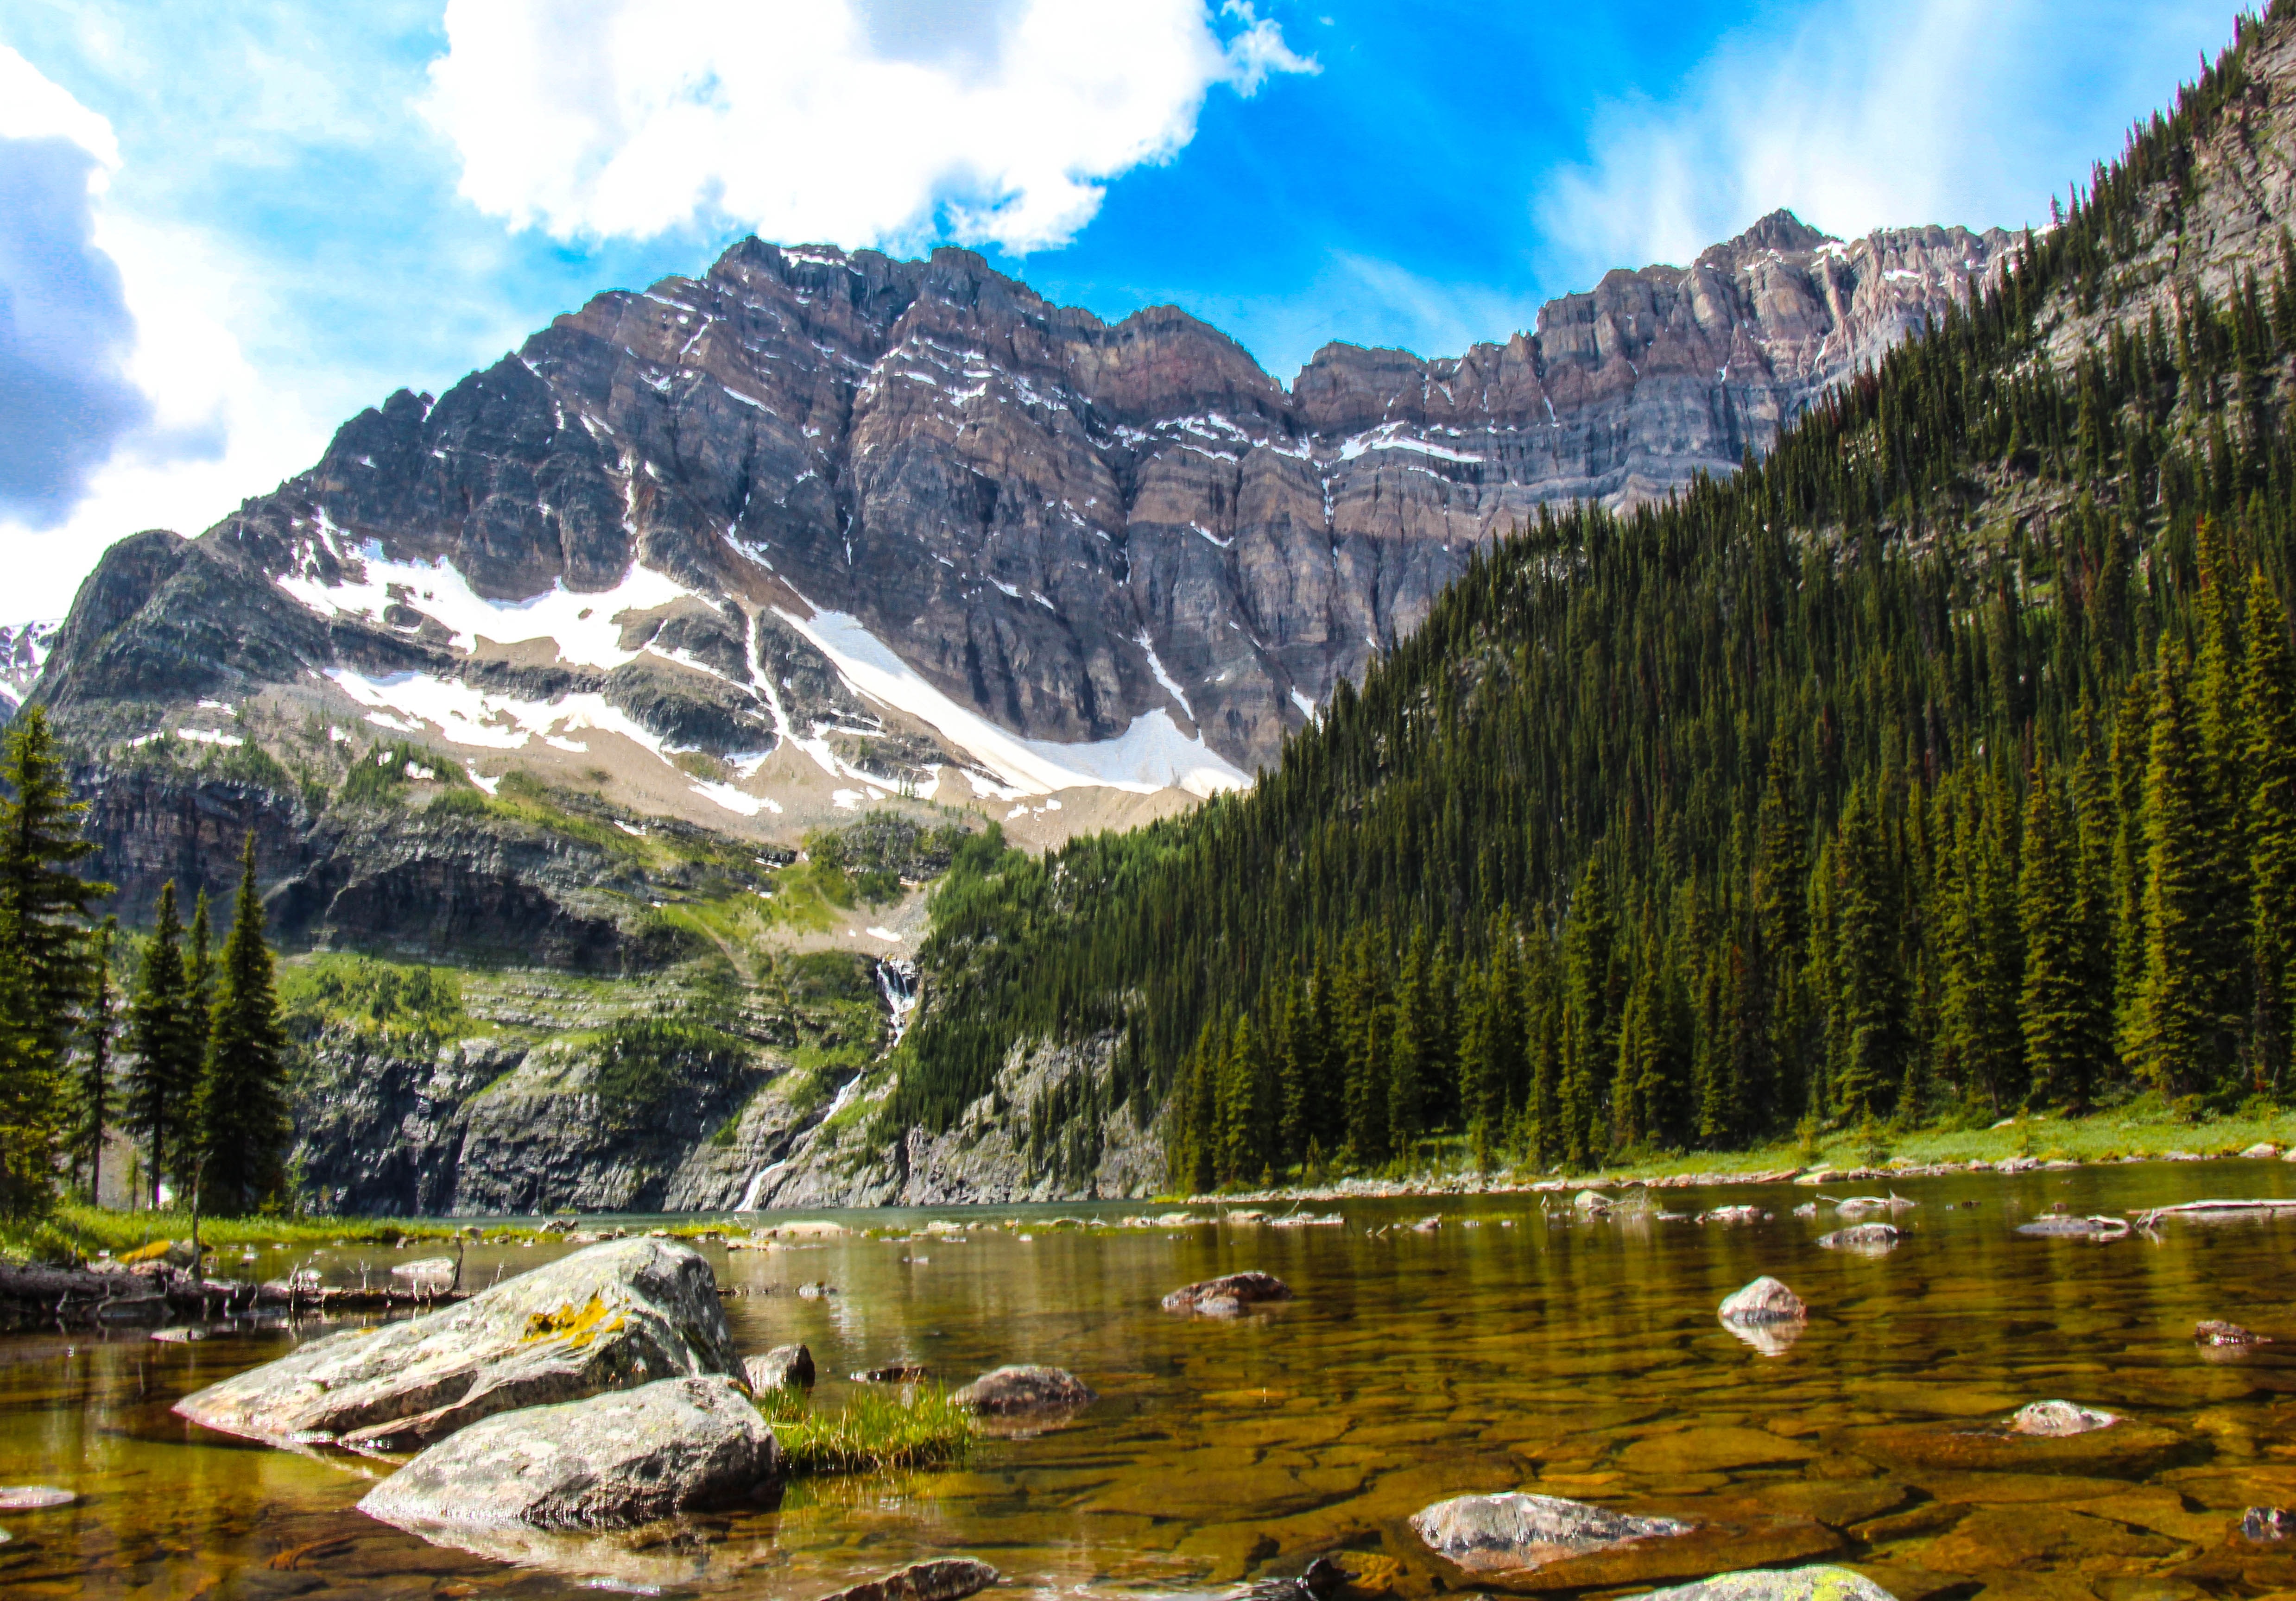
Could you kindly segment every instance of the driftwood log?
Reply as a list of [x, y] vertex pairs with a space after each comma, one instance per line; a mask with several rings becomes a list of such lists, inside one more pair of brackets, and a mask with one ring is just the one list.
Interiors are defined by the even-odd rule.
[[152, 1273], [97, 1272], [83, 1268], [0, 1265], [0, 1328], [142, 1327], [226, 1318], [261, 1309], [291, 1314], [400, 1310], [421, 1311], [467, 1298], [459, 1291], [428, 1292], [384, 1287], [311, 1287], [283, 1279], [266, 1282], [203, 1278], [179, 1270]]

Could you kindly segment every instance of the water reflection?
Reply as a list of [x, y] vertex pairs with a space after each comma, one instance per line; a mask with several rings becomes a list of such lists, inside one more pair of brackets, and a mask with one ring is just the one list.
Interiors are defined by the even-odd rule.
[[[2214, 1195], [2286, 1195], [2295, 1176], [2275, 1164], [2216, 1164], [1903, 1183], [1898, 1247], [1878, 1258], [1817, 1246], [1838, 1216], [1792, 1217], [1807, 1189], [1666, 1197], [1675, 1211], [1754, 1203], [1773, 1218], [1724, 1226], [1636, 1215], [1542, 1217], [1533, 1197], [1349, 1205], [1344, 1229], [1197, 1226], [1111, 1230], [1055, 1226], [1059, 1215], [1107, 1221], [1137, 1208], [1071, 1206], [928, 1214], [1004, 1226], [912, 1241], [840, 1238], [715, 1256], [741, 1349], [808, 1343], [834, 1407], [849, 1372], [913, 1360], [955, 1384], [1005, 1361], [1070, 1368], [1103, 1397], [1067, 1427], [993, 1438], [959, 1471], [797, 1486], [778, 1508], [704, 1517], [600, 1543], [475, 1552], [428, 1544], [350, 1509], [383, 1466], [330, 1453], [296, 1455], [200, 1433], [168, 1412], [175, 1399], [318, 1331], [230, 1332], [173, 1345], [128, 1335], [0, 1341], [0, 1483], [56, 1483], [81, 1495], [70, 1507], [0, 1514], [0, 1594], [67, 1597], [595, 1595], [588, 1581], [804, 1598], [914, 1559], [970, 1552], [1033, 1589], [1196, 1590], [1299, 1567], [1324, 1550], [1409, 1597], [1465, 1581], [1431, 1560], [1401, 1520], [1446, 1495], [1520, 1487], [1699, 1521], [1703, 1542], [1668, 1562], [1847, 1560], [1906, 1598], [2250, 1596], [2296, 1586], [2296, 1556], [2238, 1534], [2243, 1507], [2296, 1504], [2296, 1344], [2206, 1352], [2192, 1341], [2195, 1323], [2218, 1318], [2296, 1343], [2281, 1290], [2296, 1221], [2168, 1221], [2158, 1240], [2018, 1238], [2012, 1230], [2061, 1203], [2077, 1217]], [[1228, 1321], [1165, 1314], [1157, 1301], [1178, 1285], [1253, 1268], [1284, 1277], [1299, 1298]], [[1715, 1319], [1723, 1296], [1770, 1272], [1810, 1303], [1797, 1341], [1766, 1352]], [[2115, 1429], [2061, 1440], [2008, 1439], [1983, 1429], [2042, 1398], [2123, 1414]], [[1542, 1572], [1534, 1585], [1632, 1589], [1671, 1575], [1635, 1564]], [[549, 1261], [544, 1248], [471, 1251], [466, 1283]], [[381, 1275], [422, 1248], [335, 1253]]]

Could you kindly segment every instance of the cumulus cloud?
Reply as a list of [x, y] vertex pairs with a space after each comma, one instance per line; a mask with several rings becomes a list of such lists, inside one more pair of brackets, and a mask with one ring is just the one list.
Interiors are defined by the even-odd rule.
[[61, 615], [102, 548], [126, 534], [157, 525], [196, 532], [249, 493], [308, 462], [326, 435], [293, 396], [258, 376], [225, 320], [253, 293], [246, 271], [198, 230], [123, 213], [114, 197], [123, 162], [112, 127], [12, 51], [0, 46], [0, 520], [10, 560], [0, 623]]
[[1110, 178], [1172, 156], [1191, 140], [1204, 98], [1219, 85], [1250, 95], [1272, 74], [1316, 70], [1242, 0], [1213, 12], [1195, 0], [447, 0], [447, 53], [433, 63], [427, 114], [461, 154], [461, 193], [483, 211], [561, 238], [649, 237], [691, 224], [731, 220], [775, 240], [899, 245], [939, 234], [1023, 252], [1063, 244], [1095, 214]]
[[62, 521], [122, 437], [148, 421], [149, 404], [126, 371], [136, 334], [116, 264], [94, 241], [94, 199], [119, 159], [111, 127], [37, 73], [17, 53], [0, 48], [0, 517], [44, 529]]
[[1882, 226], [1937, 223], [2012, 226], [2046, 220], [2049, 198], [2087, 174], [2091, 159], [2117, 152], [2126, 124], [2167, 99], [2202, 45], [2212, 51], [2229, 32], [2226, 14], [2213, 0], [2102, 0], [2070, 7], [2047, 0], [1839, 0], [1799, 12], [1799, 21], [1743, 32], [1716, 51], [1666, 102], [1624, 99], [1598, 110], [1588, 138], [1589, 159], [1559, 173], [1540, 204], [1551, 267], [1578, 283], [1612, 265], [1685, 261], [1778, 206], [1843, 237]]

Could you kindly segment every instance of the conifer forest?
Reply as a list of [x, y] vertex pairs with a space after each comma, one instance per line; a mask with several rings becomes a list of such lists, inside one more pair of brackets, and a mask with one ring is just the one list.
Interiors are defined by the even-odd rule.
[[2253, 25], [1980, 294], [1806, 413], [1765, 461], [1625, 516], [1584, 506], [1545, 515], [1479, 555], [1418, 631], [1335, 698], [1252, 791], [1131, 835], [1085, 837], [1039, 861], [980, 838], [958, 854], [922, 963], [934, 982], [884, 1123], [945, 1128], [989, 1086], [1014, 1041], [1113, 1038], [1117, 1071], [1032, 1111], [1031, 1152], [1063, 1172], [1088, 1169], [1099, 1116], [1116, 1106], [1163, 1126], [1174, 1185], [1193, 1190], [1411, 1163], [1432, 1136], [1464, 1136], [1476, 1157], [1581, 1170], [1628, 1153], [1733, 1148], [1802, 1131], [2072, 1109], [2143, 1088], [2199, 1111], [2287, 1090], [2296, 960], [2296, 675], [2287, 613], [2296, 570], [2296, 247], [2211, 292], [2140, 257], [2177, 227], [2195, 147], [2243, 95]]

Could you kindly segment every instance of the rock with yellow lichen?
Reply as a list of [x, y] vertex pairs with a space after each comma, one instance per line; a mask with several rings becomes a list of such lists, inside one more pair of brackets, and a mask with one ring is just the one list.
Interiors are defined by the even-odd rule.
[[741, 1371], [710, 1268], [701, 1254], [679, 1241], [650, 1238], [613, 1241], [587, 1248], [431, 1314], [313, 1340], [290, 1355], [188, 1395], [174, 1409], [202, 1426], [276, 1443], [333, 1442], [361, 1450], [417, 1450], [492, 1414], [686, 1376]]

